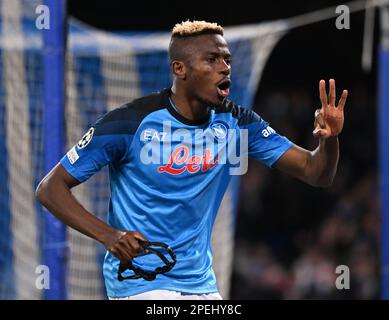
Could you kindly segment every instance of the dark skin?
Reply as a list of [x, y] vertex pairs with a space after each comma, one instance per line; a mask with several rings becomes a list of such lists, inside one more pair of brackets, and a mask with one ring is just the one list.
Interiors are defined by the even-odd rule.
[[[181, 114], [186, 117], [193, 120], [204, 118], [208, 112], [207, 106], [221, 104], [224, 98], [218, 95], [217, 84], [224, 78], [229, 78], [231, 73], [231, 55], [225, 40], [221, 35], [204, 35], [193, 38], [193, 47], [188, 50], [187, 55], [183, 55], [182, 60], [174, 60], [170, 62], [174, 77], [172, 99]], [[329, 79], [329, 95], [327, 99], [326, 85], [324, 80], [319, 81], [319, 89], [321, 104], [321, 109], [316, 110], [313, 135], [320, 141], [316, 150], [310, 151], [295, 145], [284, 153], [274, 167], [313, 186], [325, 187], [331, 185], [336, 173], [339, 156], [339, 145], [338, 136], [342, 130], [344, 122], [344, 115], [343, 110], [348, 93], [345, 89], [337, 105], [336, 100], [335, 80]]]
[[315, 113], [315, 119], [313, 135], [319, 140], [319, 145], [315, 150], [309, 151], [298, 146], [294, 146], [284, 153], [274, 166], [276, 168], [297, 178], [313, 186], [326, 187], [331, 185], [336, 173], [339, 157], [339, 144], [338, 135], [342, 132], [344, 121], [344, 107], [348, 93], [347, 90], [343, 90], [340, 100], [336, 106], [335, 80], [330, 79], [329, 96], [327, 100], [327, 96], [324, 79], [319, 82], [319, 88], [321, 104], [321, 109], [317, 109]]
[[172, 89], [172, 99], [181, 114], [188, 119], [195, 120], [204, 118], [208, 115], [207, 105], [219, 106], [225, 98], [219, 95], [217, 88], [217, 84], [224, 79], [229, 79], [231, 74], [231, 55], [226, 42], [222, 36], [218, 35], [200, 35], [202, 36], [193, 37], [191, 43], [181, 55], [182, 59], [171, 61], [171, 67], [174, 77]]
[[[221, 35], [212, 34], [194, 37], [189, 47], [176, 59], [170, 62], [174, 78], [172, 89], [172, 99], [180, 113], [188, 119], [195, 120], [208, 117], [208, 105], [220, 106], [228, 93], [218, 90], [218, 83], [231, 77], [231, 55], [226, 42]], [[143, 250], [136, 239], [146, 239], [143, 235], [135, 231], [117, 230], [96, 217], [82, 206], [72, 194], [71, 189], [80, 183], [67, 172], [61, 164], [57, 164], [40, 183], [36, 191], [36, 199], [59, 219], [69, 226], [90, 237], [100, 242], [115, 256], [123, 263], [127, 263]], [[348, 92], [344, 90], [337, 106], [335, 102], [335, 81], [331, 79], [328, 100], [324, 80], [320, 80], [319, 89], [322, 106], [315, 114], [314, 135], [320, 141], [318, 146], [313, 152], [297, 146], [291, 148], [274, 164], [276, 168], [314, 186], [327, 186], [331, 184], [335, 175], [339, 156], [339, 147], [338, 136], [342, 131], [344, 120], [343, 109]]]
[[81, 183], [65, 170], [61, 164], [57, 164], [39, 184], [36, 191], [36, 196], [37, 200], [59, 219], [67, 225], [92, 238], [100, 242], [114, 255], [123, 263], [127, 263], [139, 253], [143, 251], [136, 238], [145, 240], [144, 236], [138, 232], [134, 231], [123, 231], [115, 229], [96, 217], [82, 206], [73, 195], [70, 189]]

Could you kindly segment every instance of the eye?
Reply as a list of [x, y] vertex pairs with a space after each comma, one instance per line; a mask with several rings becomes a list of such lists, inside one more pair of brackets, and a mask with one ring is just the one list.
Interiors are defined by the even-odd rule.
[[229, 65], [231, 65], [231, 61], [232, 61], [231, 57], [226, 58], [224, 59], [226, 64]]
[[208, 57], [207, 60], [208, 62], [213, 63], [217, 62], [217, 58], [212, 56], [213, 57]]

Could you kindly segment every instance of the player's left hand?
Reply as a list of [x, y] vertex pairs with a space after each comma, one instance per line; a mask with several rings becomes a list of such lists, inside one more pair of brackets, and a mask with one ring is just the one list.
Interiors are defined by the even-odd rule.
[[331, 137], [335, 137], [339, 135], [343, 129], [344, 119], [344, 114], [343, 110], [347, 98], [348, 92], [347, 90], [343, 90], [342, 94], [337, 106], [336, 105], [336, 99], [335, 80], [330, 78], [329, 83], [329, 96], [327, 100], [326, 84], [324, 80], [320, 80], [319, 84], [319, 88], [321, 104], [321, 109], [317, 109], [315, 113], [315, 122], [314, 124], [315, 128], [313, 134], [315, 137], [327, 139]]

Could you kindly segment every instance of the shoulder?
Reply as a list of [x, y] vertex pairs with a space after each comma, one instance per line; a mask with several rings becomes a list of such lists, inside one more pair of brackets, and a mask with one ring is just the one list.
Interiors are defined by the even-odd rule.
[[108, 112], [100, 117], [93, 126], [95, 130], [95, 135], [122, 134], [134, 134], [143, 119], [150, 114], [161, 109], [166, 108], [167, 104], [166, 99], [168, 99], [166, 90], [162, 90], [161, 92], [151, 94], [134, 100], [118, 107]]
[[260, 123], [264, 121], [257, 113], [247, 108], [242, 107], [234, 103], [233, 101], [226, 99], [226, 100], [221, 107], [216, 110], [216, 113], [230, 113], [233, 118], [237, 119], [238, 123], [238, 125], [243, 126], [248, 125], [254, 123]]

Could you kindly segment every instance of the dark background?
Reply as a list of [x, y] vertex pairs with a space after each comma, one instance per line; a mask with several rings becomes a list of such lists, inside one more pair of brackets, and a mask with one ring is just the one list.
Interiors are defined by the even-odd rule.
[[[291, 30], [276, 45], [265, 67], [254, 103], [253, 108], [280, 133], [285, 135], [299, 145], [312, 150], [318, 143], [312, 139], [313, 112], [319, 105], [318, 83], [320, 79], [336, 78], [338, 95], [346, 87], [350, 94], [345, 110], [345, 126], [340, 138], [341, 152], [338, 173], [333, 185], [326, 189], [310, 187], [296, 180], [252, 162], [248, 174], [242, 177], [241, 193], [237, 223], [235, 261], [231, 294], [231, 298], [273, 298], [277, 299], [332, 298], [377, 298], [379, 294], [378, 238], [379, 232], [377, 177], [376, 113], [377, 51], [379, 40], [379, 18], [376, 10], [373, 65], [371, 72], [363, 72], [361, 66], [364, 19], [364, 12], [351, 13], [350, 30], [338, 30], [335, 26], [335, 18]], [[175, 23], [188, 19], [206, 20], [228, 26], [282, 19], [343, 3], [338, 1], [244, 1], [228, 2], [170, 1], [166, 2], [126, 1], [86, 1], [68, 0], [68, 14], [90, 25], [106, 30], [171, 30]], [[351, 290], [341, 292], [333, 289], [334, 269], [340, 264], [348, 265], [352, 271], [352, 285]], [[300, 272], [306, 273], [302, 279]]]
[[[233, 2], [195, 1], [161, 1], [157, 2], [137, 1], [121, 1], [117, 0], [103, 1], [99, 0], [93, 1], [88, 0], [82, 1], [68, 0], [68, 14], [95, 27], [106, 30], [171, 30], [175, 23], [188, 19], [206, 20], [227, 26], [261, 22], [287, 18], [317, 10], [345, 3], [341, 1], [325, 1], [321, 0], [309, 1], [250, 1], [246, 0]], [[292, 81], [297, 84], [305, 84], [310, 83], [316, 87], [316, 80], [319, 75], [324, 78], [335, 77], [341, 85], [346, 85], [350, 79], [359, 79], [374, 87], [376, 77], [367, 75], [362, 75], [360, 65], [363, 34], [364, 12], [360, 11], [351, 14], [351, 29], [338, 31], [335, 26], [335, 19], [313, 24], [293, 30], [278, 44], [269, 61], [267, 69], [271, 69], [271, 73], [265, 75], [267, 84], [278, 85]]]

